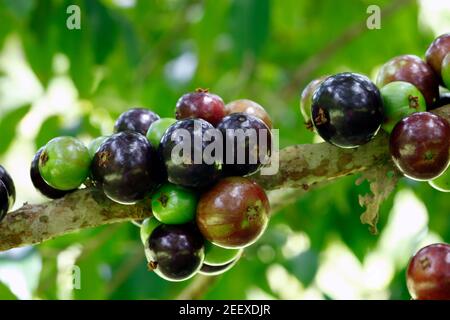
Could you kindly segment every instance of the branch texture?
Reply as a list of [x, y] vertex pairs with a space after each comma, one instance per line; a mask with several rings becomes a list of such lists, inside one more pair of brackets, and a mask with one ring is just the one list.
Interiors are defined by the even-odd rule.
[[[89, 188], [71, 193], [64, 198], [37, 205], [26, 204], [21, 208], [8, 214], [0, 225], [0, 251], [38, 243], [66, 234], [87, 228], [96, 227], [101, 225], [132, 220], [140, 220], [151, 215], [150, 205], [143, 203], [132, 206], [121, 205], [113, 202], [106, 198], [101, 191]], [[380, 132], [374, 140], [367, 144], [355, 149], [343, 149], [335, 147], [327, 143], [297, 145], [286, 147], [279, 152], [280, 166], [279, 171], [276, 175], [266, 176], [258, 175], [253, 178], [268, 191], [273, 211], [277, 210], [291, 198], [297, 197], [314, 186], [320, 186], [328, 183], [343, 176], [380, 168], [392, 167], [388, 147], [388, 135], [384, 132]], [[432, 111], [450, 121], [450, 105]]]

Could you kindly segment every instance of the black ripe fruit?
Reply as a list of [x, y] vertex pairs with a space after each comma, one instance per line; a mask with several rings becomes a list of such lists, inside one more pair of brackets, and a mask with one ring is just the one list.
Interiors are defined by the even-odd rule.
[[163, 278], [172, 281], [182, 281], [188, 279], [197, 273], [201, 267], [204, 259], [204, 240], [194, 224], [189, 223], [181, 225], [161, 225], [154, 229], [146, 243], [145, 249], [149, 268], [154, 271]]
[[337, 146], [345, 148], [352, 148], [366, 143], [372, 139], [379, 129], [384, 119], [382, 99], [379, 91], [375, 85], [365, 76], [353, 73], [342, 73], [328, 77], [317, 89], [313, 95], [312, 110], [312, 118], [313, 124], [320, 136], [325, 140]]
[[243, 176], [251, 174], [257, 171], [263, 164], [268, 162], [271, 152], [271, 134], [270, 130], [264, 122], [257, 117], [243, 113], [234, 113], [225, 117], [217, 126], [221, 133], [223, 138], [223, 170], [225, 175], [230, 176]]
[[5, 168], [4, 167], [0, 165], [0, 181], [2, 181], [7, 189], [8, 195], [9, 209], [11, 209], [15, 202], [16, 196], [16, 192], [14, 182], [12, 178]]
[[[214, 136], [211, 140], [205, 139], [207, 130], [215, 130], [213, 126], [205, 120], [199, 119], [184, 119], [177, 122], [168, 128], [161, 140], [159, 147], [159, 152], [164, 162], [167, 172], [168, 180], [172, 183], [188, 187], [200, 188], [212, 184], [220, 177], [221, 171], [221, 164], [206, 154], [205, 150], [214, 140]], [[172, 156], [172, 150], [176, 155]]]
[[3, 220], [7, 213], [9, 209], [9, 195], [7, 189], [7, 188], [4, 183], [0, 180], [0, 222]]
[[53, 199], [58, 199], [63, 197], [67, 194], [72, 192], [77, 189], [66, 191], [56, 189], [48, 185], [42, 177], [39, 171], [39, 159], [44, 148], [42, 146], [37, 152], [33, 158], [30, 168], [30, 177], [34, 187], [43, 195], [48, 198]]
[[142, 108], [133, 108], [126, 111], [120, 115], [115, 124], [114, 132], [130, 131], [139, 133], [143, 135], [146, 135], [148, 129], [152, 123], [160, 118], [157, 114], [149, 110]]
[[152, 191], [160, 181], [161, 167], [158, 162], [159, 160], [158, 155], [145, 136], [131, 131], [116, 133], [110, 137], [100, 146], [95, 155], [91, 167], [93, 183], [98, 187], [102, 188], [107, 197], [114, 201], [125, 204], [132, 204], [144, 198], [147, 193]]

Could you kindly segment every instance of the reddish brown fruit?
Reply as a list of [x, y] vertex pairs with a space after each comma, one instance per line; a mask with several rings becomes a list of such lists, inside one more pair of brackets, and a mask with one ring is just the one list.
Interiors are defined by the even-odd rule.
[[431, 43], [426, 52], [426, 61], [432, 68], [435, 72], [441, 83], [443, 84], [441, 76], [441, 70], [442, 62], [444, 58], [450, 51], [450, 33], [446, 33], [438, 37]]
[[377, 86], [380, 88], [389, 83], [395, 81], [403, 81], [411, 83], [420, 90], [426, 100], [427, 106], [431, 106], [435, 100], [439, 97], [439, 84], [437, 76], [431, 67], [417, 56], [411, 55], [401, 55], [390, 60], [382, 66], [378, 74], [376, 82]]
[[416, 180], [430, 180], [436, 178], [446, 170], [449, 162], [450, 134], [450, 126], [446, 120], [438, 116], [428, 112], [418, 112], [402, 119], [394, 128], [390, 137], [390, 151], [394, 162], [397, 166], [406, 176]]
[[225, 106], [227, 115], [234, 113], [245, 113], [256, 117], [260, 119], [272, 130], [272, 121], [269, 115], [265, 109], [259, 104], [251, 100], [245, 99], [239, 99], [229, 103]]
[[224, 102], [219, 96], [211, 93], [206, 89], [198, 89], [194, 92], [185, 94], [178, 101], [176, 107], [176, 119], [178, 120], [190, 118], [199, 118], [205, 120], [214, 126], [221, 121], [226, 114]]
[[409, 292], [413, 299], [422, 300], [450, 300], [450, 246], [447, 244], [433, 244], [419, 250], [411, 260], [408, 267], [407, 274], [407, 285]]
[[197, 207], [197, 224], [204, 237], [211, 242], [219, 246], [227, 248], [238, 248], [247, 246], [253, 243], [261, 236], [268, 224], [270, 208], [268, 199], [263, 189], [256, 183], [248, 179], [240, 177], [230, 177], [222, 180], [218, 183], [210, 190], [202, 195]]

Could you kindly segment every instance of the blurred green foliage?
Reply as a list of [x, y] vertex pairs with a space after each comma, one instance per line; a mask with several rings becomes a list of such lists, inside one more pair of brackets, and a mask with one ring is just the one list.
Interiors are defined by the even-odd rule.
[[[408, 53], [422, 55], [434, 36], [430, 31], [418, 27], [418, 5], [413, 1], [404, 1], [385, 20], [382, 15], [382, 28], [378, 30], [365, 29], [366, 8], [373, 3], [385, 8], [398, 1], [378, 0], [316, 1], [226, 0], [209, 1], [189, 0], [120, 1], [106, 0], [2, 0], [0, 4], [0, 48], [4, 47], [10, 37], [18, 37], [27, 63], [45, 91], [56, 77], [67, 76], [77, 90], [77, 119], [69, 118], [65, 112], [56, 112], [43, 121], [34, 139], [34, 149], [40, 147], [53, 137], [64, 134], [91, 138], [108, 133], [102, 125], [105, 119], [111, 122], [123, 111], [134, 105], [146, 106], [163, 116], [172, 116], [176, 101], [182, 94], [198, 87], [207, 87], [227, 101], [245, 97], [260, 102], [273, 117], [275, 127], [280, 129], [281, 146], [313, 142], [314, 136], [304, 128], [298, 107], [299, 93], [306, 83], [318, 76], [348, 70], [373, 75], [374, 69], [392, 56]], [[369, 192], [368, 184], [355, 185], [355, 177], [346, 177], [322, 189], [310, 192], [275, 215], [266, 234], [256, 245], [246, 250], [241, 262], [209, 287], [203, 297], [213, 299], [246, 299], [250, 291], [257, 289], [274, 298], [286, 298], [269, 283], [267, 274], [274, 265], [281, 266], [304, 287], [314, 286], [323, 251], [333, 242], [343, 243], [361, 263], [377, 245], [380, 237], [371, 235], [358, 219], [363, 210], [358, 203], [358, 194]], [[33, 297], [55, 299], [63, 297], [59, 283], [58, 257], [65, 251], [80, 245], [82, 249], [75, 259], [81, 270], [81, 290], [73, 290], [73, 299], [173, 299], [190, 283], [169, 283], [148, 272], [137, 229], [132, 223], [83, 231], [40, 244], [33, 249], [43, 259], [37, 287], [33, 289]], [[402, 181], [396, 191], [409, 188], [424, 202], [429, 212], [429, 228], [448, 241], [450, 237], [449, 201], [446, 194], [435, 192], [428, 185]], [[0, 155], [4, 156], [15, 139], [16, 127], [34, 106], [35, 100], [25, 104], [0, 107]], [[388, 297], [393, 299], [408, 298], [404, 282], [404, 266], [396, 269], [389, 286]], [[305, 250], [287, 258], [283, 251], [289, 236], [299, 232], [307, 236], [310, 244]], [[81, 30], [66, 29], [66, 7], [75, 3], [81, 7]], [[394, 201], [395, 192], [382, 206], [379, 227], [383, 231]], [[68, 62], [68, 70], [59, 70], [56, 61], [61, 54]], [[6, 286], [0, 284], [0, 299], [14, 297]], [[329, 48], [325, 58], [317, 63], [310, 61], [325, 48]], [[398, 252], [407, 257], [415, 250], [413, 245], [408, 252]], [[348, 34], [349, 28], [357, 29], [356, 35]], [[322, 292], [322, 298], [330, 298], [326, 292]]]

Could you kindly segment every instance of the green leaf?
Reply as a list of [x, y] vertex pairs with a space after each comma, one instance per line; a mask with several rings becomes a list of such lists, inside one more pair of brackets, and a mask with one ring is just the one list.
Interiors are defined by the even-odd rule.
[[91, 47], [94, 53], [95, 61], [98, 64], [103, 64], [108, 56], [112, 51], [116, 43], [118, 31], [117, 22], [114, 18], [112, 13], [98, 0], [85, 0], [86, 13], [86, 17], [88, 21], [88, 28], [92, 35], [91, 42]]
[[17, 300], [17, 298], [6, 285], [1, 282], [0, 283], [0, 299], [3, 300]]
[[35, 5], [35, 1], [33, 0], [3, 0], [6, 7], [17, 17], [22, 19], [28, 16], [32, 9]]
[[16, 135], [16, 130], [18, 125], [31, 108], [31, 105], [26, 105], [15, 109], [5, 114], [0, 120], [0, 127], [2, 131], [2, 137], [0, 140], [0, 154], [4, 154], [8, 149]]
[[233, 2], [230, 16], [231, 32], [238, 51], [242, 54], [250, 53], [255, 56], [259, 54], [265, 43], [268, 37], [269, 29], [270, 4], [269, 0], [238, 0]]
[[311, 284], [314, 279], [319, 266], [319, 260], [317, 252], [313, 250], [309, 250], [301, 253], [297, 255], [293, 258], [286, 261], [285, 265], [286, 269], [294, 275], [298, 280], [302, 282], [305, 287], [307, 287]]
[[49, 140], [56, 137], [61, 135], [62, 131], [62, 121], [60, 116], [55, 115], [48, 118], [42, 123], [38, 133], [35, 138], [35, 145], [36, 149], [46, 145]]

